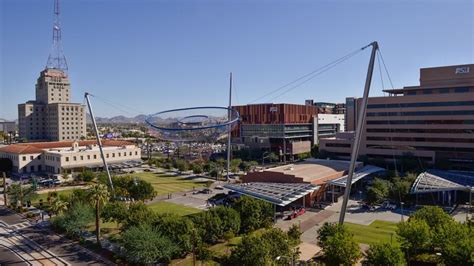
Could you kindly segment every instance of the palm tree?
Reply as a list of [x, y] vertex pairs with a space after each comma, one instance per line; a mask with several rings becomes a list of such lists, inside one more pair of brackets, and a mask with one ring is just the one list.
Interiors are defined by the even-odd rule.
[[68, 203], [57, 198], [52, 202], [52, 204], [50, 207], [51, 211], [57, 215], [67, 210], [68, 208]]
[[110, 194], [109, 193], [107, 187], [103, 184], [98, 184], [93, 186], [93, 187], [89, 189], [89, 193], [91, 202], [95, 205], [95, 214], [96, 222], [95, 220], [96, 229], [95, 227], [97, 243], [100, 247], [101, 246], [100, 239], [100, 206], [106, 204], [106, 203], [109, 199]]

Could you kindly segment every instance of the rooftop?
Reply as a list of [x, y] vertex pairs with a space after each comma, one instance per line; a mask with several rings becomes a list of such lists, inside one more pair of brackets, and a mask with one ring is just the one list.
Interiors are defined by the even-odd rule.
[[450, 171], [445, 171], [432, 169], [427, 171], [420, 174], [417, 178], [412, 186], [411, 191], [412, 194], [421, 193], [426, 193], [444, 191], [451, 191], [456, 190], [465, 191], [469, 188], [473, 192], [474, 182], [474, 172]]
[[319, 189], [319, 187], [311, 184], [303, 183], [274, 183], [252, 182], [254, 183], [232, 184], [228, 184], [223, 186], [228, 189], [239, 193], [245, 195], [249, 196], [269, 202], [273, 204], [281, 206], [285, 206], [310, 193]]
[[[40, 142], [22, 143], [14, 144], [4, 147], [0, 148], [0, 152], [19, 154], [25, 154], [40, 153], [44, 150], [48, 149], [63, 148], [68, 148], [73, 147], [74, 141], [58, 141], [54, 142]], [[125, 141], [113, 140], [102, 140], [102, 146], [119, 146], [134, 145], [133, 143]], [[84, 141], [77, 141], [79, 147], [86, 146], [98, 144], [96, 140], [86, 140]]]
[[340, 160], [332, 160], [312, 159], [308, 159], [300, 163], [291, 164], [268, 169], [265, 171], [283, 173], [289, 175], [293, 175], [296, 177], [303, 178], [303, 182], [311, 182], [318, 179], [323, 179], [327, 177], [337, 173], [346, 171], [349, 169], [350, 161]]

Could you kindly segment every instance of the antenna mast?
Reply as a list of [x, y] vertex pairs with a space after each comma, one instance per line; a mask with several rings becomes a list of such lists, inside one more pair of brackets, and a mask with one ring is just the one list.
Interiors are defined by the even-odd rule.
[[64, 55], [61, 38], [60, 13], [60, 0], [54, 0], [54, 12], [53, 35], [53, 41], [50, 53], [47, 60], [46, 69], [57, 69], [61, 70], [65, 72], [68, 70], [68, 67], [65, 55]]

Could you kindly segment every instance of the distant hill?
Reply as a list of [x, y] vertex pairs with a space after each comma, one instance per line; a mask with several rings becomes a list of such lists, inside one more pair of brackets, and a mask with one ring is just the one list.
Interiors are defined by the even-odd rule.
[[[121, 115], [119, 116], [115, 116], [110, 118], [102, 117], [96, 117], [96, 122], [99, 124], [139, 124], [144, 123], [144, 121], [146, 117], [147, 116], [142, 114], [134, 117], [126, 117]], [[90, 116], [88, 114], [86, 121], [88, 123], [92, 123]]]

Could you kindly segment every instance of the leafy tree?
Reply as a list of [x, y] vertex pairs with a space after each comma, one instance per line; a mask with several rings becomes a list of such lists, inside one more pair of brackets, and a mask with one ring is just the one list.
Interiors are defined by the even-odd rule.
[[210, 211], [203, 212], [193, 217], [194, 224], [198, 227], [198, 232], [201, 238], [204, 242], [212, 244], [216, 243], [219, 239], [223, 237], [224, 231], [222, 225], [222, 221], [219, 216], [209, 210]]
[[135, 202], [130, 204], [128, 209], [128, 213], [127, 214], [126, 219], [123, 223], [123, 228], [127, 228], [141, 224], [151, 224], [155, 221], [157, 216], [155, 212], [147, 207], [144, 203], [139, 201], [140, 202]]
[[137, 264], [154, 264], [158, 262], [167, 263], [172, 259], [178, 248], [174, 242], [162, 235], [159, 231], [148, 224], [141, 224], [143, 225], [134, 226], [126, 230], [122, 235], [121, 241], [123, 245], [125, 256], [129, 262]]
[[353, 238], [353, 235], [351, 234], [343, 227], [343, 230], [338, 230], [335, 235], [329, 236], [326, 240], [323, 249], [328, 265], [354, 265], [358, 260], [362, 256], [358, 245]]
[[78, 175], [78, 179], [82, 181], [89, 182], [95, 179], [96, 177], [95, 173], [89, 170], [84, 170], [83, 172]]
[[188, 169], [188, 164], [185, 160], [181, 159], [176, 159], [174, 162], [174, 167], [180, 171], [181, 172], [187, 171]]
[[218, 237], [222, 238], [223, 237], [225, 233], [229, 233], [231, 233], [235, 235], [239, 232], [240, 228], [241, 221], [239, 213], [235, 210], [229, 207], [219, 206], [218, 207], [212, 208], [210, 211], [219, 217], [222, 222], [222, 228], [224, 232], [221, 236]]
[[271, 203], [266, 202], [256, 199], [250, 197], [242, 196], [234, 203], [233, 207], [239, 214], [241, 219], [241, 223], [240, 228], [241, 232], [245, 233], [253, 231], [257, 229], [271, 225], [273, 216], [273, 211]]
[[32, 187], [21, 187], [20, 184], [13, 184], [8, 187], [7, 192], [8, 198], [11, 205], [18, 206], [18, 203], [20, 204], [19, 206], [23, 206], [25, 202], [31, 201], [35, 199], [37, 196], [37, 194]]
[[435, 228], [437, 226], [452, 222], [453, 220], [451, 216], [450, 216], [446, 213], [440, 207], [436, 206], [424, 206], [424, 207], [418, 210], [411, 215], [410, 219], [414, 219], [422, 221], [425, 221], [430, 228], [431, 229]]
[[151, 183], [145, 181], [140, 179], [138, 179], [133, 181], [133, 186], [131, 183], [127, 190], [130, 196], [134, 199], [143, 201], [149, 199], [153, 199], [156, 195], [157, 194], [154, 188]]
[[110, 196], [106, 186], [102, 184], [98, 184], [93, 186], [93, 187], [89, 189], [89, 193], [91, 202], [95, 207], [95, 227], [97, 244], [101, 247], [100, 236], [100, 211], [101, 206], [106, 204], [108, 201]]
[[94, 219], [93, 211], [91, 207], [82, 203], [78, 203], [73, 205], [66, 211], [64, 213], [52, 218], [51, 221], [53, 227], [57, 228], [65, 232], [68, 236], [79, 237], [82, 233]]
[[279, 156], [273, 152], [271, 152], [268, 156], [268, 160], [271, 162], [275, 162], [279, 161]]
[[366, 199], [369, 204], [379, 203], [384, 200], [388, 196], [389, 192], [389, 182], [381, 179], [375, 178], [371, 186], [368, 188], [367, 193], [367, 197]]
[[410, 218], [408, 222], [402, 222], [397, 225], [397, 234], [399, 238], [401, 245], [402, 250], [404, 251], [408, 258], [410, 258], [415, 255], [424, 252], [428, 250], [431, 244], [431, 237], [430, 228], [426, 221]]
[[234, 173], [237, 173], [239, 171], [239, 167], [242, 162], [242, 160], [240, 159], [232, 159], [230, 165], [230, 171]]
[[214, 255], [214, 252], [208, 248], [209, 247], [203, 244], [199, 244], [201, 245], [198, 245], [196, 251], [195, 251], [197, 259], [203, 262], [211, 261]]
[[402, 252], [399, 247], [393, 246], [388, 243], [382, 243], [380, 244], [375, 244], [371, 245], [366, 255], [366, 261], [367, 265], [372, 266], [377, 266], [381, 265], [388, 266], [397, 266], [406, 265], [403, 253]]
[[153, 224], [159, 232], [168, 238], [177, 245], [177, 249], [175, 251], [178, 253], [175, 255], [180, 255], [187, 252], [191, 251], [192, 247], [192, 238], [193, 234], [194, 226], [189, 218], [180, 216], [175, 214], [164, 214], [162, 215], [157, 215], [154, 220]]
[[295, 246], [299, 245], [301, 241], [300, 238], [302, 234], [302, 233], [299, 226], [295, 224], [293, 224], [289, 229], [287, 233], [290, 243], [291, 246]]
[[335, 223], [325, 223], [318, 231], [318, 245], [322, 247], [323, 250], [328, 263], [328, 264], [333, 265], [338, 265], [342, 264], [347, 265], [353, 265], [361, 256], [359, 248], [357, 244], [354, 240], [352, 235], [345, 226]]
[[474, 230], [466, 223], [462, 223], [451, 221], [436, 226], [436, 230], [433, 234], [433, 240], [435, 247], [440, 250], [442, 260], [447, 265], [474, 265]]
[[69, 200], [68, 200], [71, 205], [78, 203], [81, 203], [86, 204], [90, 203], [89, 198], [89, 194], [87, 190], [83, 189], [74, 189], [69, 197]]
[[104, 222], [115, 222], [120, 225], [123, 225], [127, 219], [128, 213], [128, 205], [124, 202], [119, 201], [115, 201], [109, 203], [105, 205], [101, 213], [101, 218], [102, 218]]
[[203, 172], [203, 168], [201, 164], [197, 163], [194, 163], [192, 166], [193, 173], [196, 174], [201, 174]]
[[[232, 253], [229, 260], [226, 264], [233, 265], [288, 265], [292, 260], [293, 253], [289, 244], [288, 236], [282, 230], [275, 228], [271, 228], [259, 233], [252, 234], [244, 236], [241, 242]], [[295, 256], [293, 260], [297, 259]]]
[[52, 204], [50, 207], [51, 212], [57, 215], [62, 213], [68, 209], [68, 202], [60, 200], [61, 199], [56, 198], [52, 203]]

